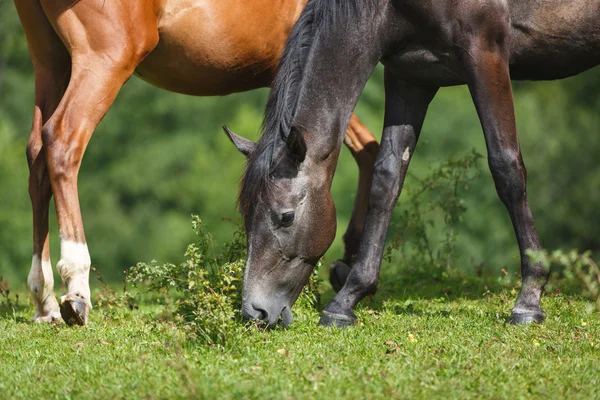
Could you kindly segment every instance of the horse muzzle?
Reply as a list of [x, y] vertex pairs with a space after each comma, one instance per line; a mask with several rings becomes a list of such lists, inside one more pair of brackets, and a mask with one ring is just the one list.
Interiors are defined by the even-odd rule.
[[262, 299], [258, 301], [243, 301], [242, 308], [242, 314], [245, 320], [249, 320], [262, 322], [269, 327], [272, 327], [278, 323], [281, 317], [283, 327], [289, 326], [293, 322], [293, 317], [290, 306], [283, 303], [279, 304], [278, 302], [265, 299]]

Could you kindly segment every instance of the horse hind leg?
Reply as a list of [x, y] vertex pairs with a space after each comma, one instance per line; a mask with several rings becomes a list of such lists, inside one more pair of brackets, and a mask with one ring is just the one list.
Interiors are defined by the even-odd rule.
[[351, 152], [359, 168], [359, 178], [352, 215], [344, 237], [344, 258], [336, 261], [331, 266], [329, 279], [333, 289], [337, 292], [342, 288], [350, 271], [350, 267], [357, 254], [364, 227], [374, 166], [379, 146], [375, 137], [361, 122], [353, 113], [346, 133], [344, 143]]
[[49, 23], [37, 1], [22, 1], [15, 4], [27, 36], [29, 49], [35, 73], [35, 104], [31, 131], [26, 151], [30, 171], [29, 182], [29, 190], [33, 215], [33, 252], [31, 268], [27, 279], [31, 295], [36, 307], [34, 322], [52, 322], [61, 320], [58, 303], [53, 291], [54, 281], [50, 255], [48, 231], [48, 217], [49, 205], [52, 194], [45, 155], [42, 142], [42, 126], [51, 117], [64, 93], [68, 82], [70, 71], [70, 59], [69, 54]]
[[[514, 324], [519, 324], [544, 321], [545, 314], [540, 305], [541, 297], [549, 276], [549, 270], [540, 263], [532, 263], [527, 254], [527, 249], [538, 251], [542, 248], [527, 198], [526, 184], [527, 174], [522, 158], [517, 133], [511, 84], [508, 63], [509, 55], [507, 46], [509, 29], [507, 11], [502, 3], [498, 3], [501, 7], [498, 13], [487, 14], [491, 17], [476, 29], [471, 29], [466, 42], [461, 47], [468, 50], [462, 55], [465, 68], [469, 75], [469, 87], [483, 128], [488, 154], [488, 162], [499, 197], [507, 209], [511, 219], [521, 253], [522, 289], [508, 321]], [[490, 42], [489, 37], [497, 38], [495, 42]], [[505, 21], [500, 26], [497, 21]]]
[[[124, 3], [106, 3], [106, 9], [92, 9], [103, 5], [91, 3], [78, 3], [73, 7], [61, 13], [57, 24], [65, 43], [71, 44], [72, 67], [70, 80], [66, 91], [53, 115], [43, 127], [42, 134], [51, 186], [55, 201], [61, 244], [61, 258], [56, 267], [68, 289], [67, 294], [61, 297], [60, 310], [63, 319], [69, 324], [85, 325], [92, 306], [89, 279], [91, 260], [86, 241], [78, 196], [77, 179], [84, 152], [95, 129], [110, 107], [123, 84], [128, 80], [139, 63], [154, 47], [158, 40], [155, 19], [148, 18], [116, 17], [130, 11]], [[105, 13], [112, 18], [98, 18], [98, 13]], [[93, 37], [93, 48], [88, 41], [87, 37]], [[135, 22], [136, 26], [129, 26]]]
[[41, 135], [43, 114], [37, 101], [33, 119], [32, 130], [27, 148], [27, 155], [30, 172], [29, 181], [29, 191], [33, 214], [33, 253], [31, 267], [27, 282], [36, 307], [35, 322], [53, 322], [61, 319], [57, 301], [53, 291], [54, 281], [50, 255], [48, 231], [48, 217], [49, 205], [52, 195], [45, 157], [42, 147]]

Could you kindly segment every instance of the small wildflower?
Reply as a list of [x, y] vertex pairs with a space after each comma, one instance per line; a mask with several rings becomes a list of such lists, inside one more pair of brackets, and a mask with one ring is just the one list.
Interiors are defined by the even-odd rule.
[[416, 343], [417, 341], [412, 333], [408, 335], [408, 340], [413, 343]]
[[534, 339], [533, 344], [535, 347], [539, 347], [540, 345], [540, 344], [536, 339], [535, 341]]
[[277, 353], [283, 356], [287, 356], [289, 359], [289, 352], [285, 349], [282, 348], [277, 350]]
[[581, 321], [581, 326], [583, 327], [587, 326], [587, 323], [585, 321]]

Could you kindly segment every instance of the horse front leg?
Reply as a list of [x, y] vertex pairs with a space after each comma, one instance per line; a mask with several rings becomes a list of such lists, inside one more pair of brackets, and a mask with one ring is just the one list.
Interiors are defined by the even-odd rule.
[[526, 254], [526, 249], [540, 250], [541, 246], [527, 198], [526, 183], [527, 173], [523, 162], [517, 135], [512, 91], [508, 65], [509, 55], [510, 32], [507, 9], [500, 9], [492, 19], [478, 21], [480, 25], [473, 24], [472, 35], [466, 35], [462, 48], [462, 61], [468, 76], [469, 88], [483, 128], [488, 155], [488, 161], [498, 195], [509, 212], [519, 246], [521, 258], [522, 284], [520, 295], [512, 311], [510, 323], [517, 324], [543, 321], [546, 315], [540, 306], [541, 295], [549, 277], [549, 271], [541, 263], [533, 264]]
[[29, 178], [29, 193], [32, 205], [33, 219], [33, 253], [31, 266], [27, 281], [31, 295], [36, 307], [36, 312], [33, 318], [34, 322], [52, 322], [61, 320], [59, 308], [53, 289], [54, 285], [54, 280], [50, 254], [48, 220], [49, 206], [52, 195], [45, 156], [42, 150], [42, 141], [41, 137], [42, 127], [42, 112], [40, 107], [37, 103], [34, 112], [32, 131], [26, 150], [30, 173]]
[[375, 160], [379, 146], [376, 139], [366, 126], [353, 114], [346, 132], [344, 143], [351, 152], [359, 169], [359, 176], [354, 205], [351, 218], [343, 238], [344, 242], [344, 255], [343, 259], [335, 261], [331, 267], [329, 280], [334, 290], [338, 292], [344, 284], [350, 271], [351, 265], [358, 251], [364, 227]]
[[385, 83], [386, 99], [384, 129], [380, 148], [375, 162], [367, 214], [358, 254], [355, 262], [342, 289], [325, 308], [319, 323], [322, 325], [343, 327], [353, 324], [356, 319], [353, 309], [356, 304], [366, 296], [375, 293], [379, 277], [380, 266], [385, 245], [386, 236], [392, 213], [401, 190], [411, 158], [414, 152], [428, 106], [438, 89], [433, 87], [421, 87], [399, 79], [386, 69], [385, 74]]
[[61, 15], [57, 22], [57, 28], [68, 45], [72, 58], [71, 77], [66, 91], [53, 115], [43, 127], [42, 138], [51, 186], [55, 201], [61, 245], [61, 257], [57, 267], [63, 281], [67, 284], [68, 292], [60, 300], [60, 311], [63, 319], [69, 324], [85, 325], [92, 306], [89, 279], [91, 260], [86, 241], [79, 202], [77, 180], [83, 156], [93, 132], [112, 104], [120, 88], [130, 77], [139, 63], [155, 46], [159, 39], [154, 19], [135, 18], [130, 15], [125, 3], [96, 3], [79, 2], [64, 12], [57, 4], [47, 10], [49, 15]]
[[121, 69], [115, 70], [100, 64], [102, 60], [98, 57], [94, 62], [93, 67], [74, 59], [71, 79], [65, 95], [53, 116], [43, 127], [42, 135], [52, 191], [54, 195], [59, 229], [61, 258], [56, 265], [63, 281], [67, 284], [68, 293], [60, 299], [60, 311], [63, 318], [68, 324], [86, 325], [91, 306], [89, 276], [91, 261], [85, 237], [79, 201], [77, 184], [78, 174], [85, 150], [96, 126], [110, 106], [120, 87], [131, 74]]

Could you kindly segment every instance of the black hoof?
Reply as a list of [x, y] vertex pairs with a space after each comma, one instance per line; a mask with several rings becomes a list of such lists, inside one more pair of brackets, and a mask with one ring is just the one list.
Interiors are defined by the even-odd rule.
[[319, 325], [328, 327], [345, 328], [354, 325], [357, 319], [356, 317], [342, 314], [332, 313], [324, 310], [319, 322]]
[[332, 265], [330, 270], [329, 279], [333, 289], [336, 293], [339, 292], [344, 285], [351, 270], [351, 269], [346, 263], [341, 260], [336, 260]]
[[509, 323], [513, 325], [521, 325], [535, 323], [541, 323], [544, 321], [546, 316], [543, 312], [536, 312], [534, 313], [512, 313], [510, 318]]
[[88, 315], [91, 308], [90, 304], [80, 294], [76, 293], [77, 294], [69, 294], [61, 298], [60, 307], [60, 312], [63, 319], [68, 326], [76, 325], [85, 326], [88, 321]]

